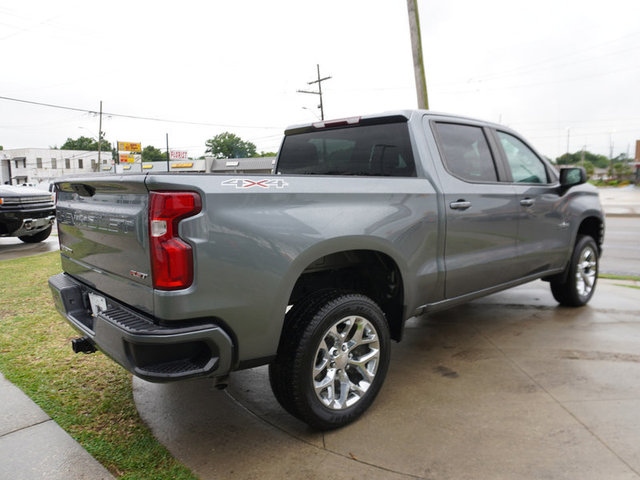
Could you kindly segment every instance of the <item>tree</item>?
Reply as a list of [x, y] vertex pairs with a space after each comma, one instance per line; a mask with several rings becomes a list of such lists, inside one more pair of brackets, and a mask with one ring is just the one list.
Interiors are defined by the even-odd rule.
[[584, 155], [584, 163], [590, 163], [597, 168], [607, 168], [610, 164], [609, 159], [604, 155], [597, 155], [585, 150], [586, 151], [579, 151], [572, 153], [566, 153], [556, 159], [556, 164], [561, 165], [578, 165], [582, 164], [583, 156]]
[[593, 164], [591, 163], [585, 162], [585, 163], [584, 167], [587, 174], [588, 179], [589, 178], [593, 177], [593, 176], [595, 172], [595, 168]]
[[633, 159], [628, 157], [629, 156], [625, 153], [620, 153], [620, 154], [612, 159], [611, 162], [615, 164], [616, 163], [628, 163], [633, 161]]
[[[79, 150], [98, 151], [98, 141], [90, 137], [81, 136], [76, 139], [67, 138], [66, 142], [59, 149], [66, 150]], [[101, 151], [110, 151], [113, 149], [109, 141], [104, 140], [104, 132], [102, 132]]]
[[267, 152], [261, 151], [260, 153], [255, 156], [258, 157], [276, 157], [278, 153], [274, 152]]
[[628, 163], [616, 162], [610, 167], [608, 171], [609, 175], [618, 181], [629, 180], [633, 177], [633, 171], [631, 167]]
[[243, 140], [236, 135], [229, 132], [223, 132], [210, 139], [205, 142], [206, 149], [205, 152], [210, 153], [216, 158], [247, 158], [257, 156], [256, 148], [255, 144]]
[[142, 150], [142, 162], [159, 161], [165, 161], [167, 157], [165, 152], [164, 154], [161, 150], [149, 145]]

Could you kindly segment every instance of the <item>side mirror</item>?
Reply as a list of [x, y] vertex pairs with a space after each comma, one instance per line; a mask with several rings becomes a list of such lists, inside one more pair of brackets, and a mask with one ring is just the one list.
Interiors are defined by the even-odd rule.
[[587, 175], [585, 169], [582, 167], [572, 167], [570, 168], [562, 168], [560, 171], [560, 183], [561, 187], [565, 188], [569, 188], [573, 186], [582, 184], [587, 181]]

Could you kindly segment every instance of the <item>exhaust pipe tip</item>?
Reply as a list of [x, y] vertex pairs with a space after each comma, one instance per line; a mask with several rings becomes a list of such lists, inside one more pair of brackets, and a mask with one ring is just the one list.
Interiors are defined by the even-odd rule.
[[218, 377], [214, 378], [214, 387], [219, 390], [224, 390], [227, 388], [228, 384], [229, 377], [227, 374], [226, 376]]
[[72, 348], [74, 353], [83, 353], [88, 354], [96, 352], [97, 350], [90, 338], [85, 336], [86, 337], [76, 338], [71, 340]]

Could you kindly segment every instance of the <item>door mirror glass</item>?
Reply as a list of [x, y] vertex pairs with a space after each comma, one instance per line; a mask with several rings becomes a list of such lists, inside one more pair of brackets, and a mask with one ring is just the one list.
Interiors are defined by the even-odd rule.
[[562, 168], [560, 172], [560, 182], [561, 186], [565, 187], [569, 187], [585, 183], [587, 181], [587, 177], [585, 169], [581, 167], [574, 167], [570, 168]]

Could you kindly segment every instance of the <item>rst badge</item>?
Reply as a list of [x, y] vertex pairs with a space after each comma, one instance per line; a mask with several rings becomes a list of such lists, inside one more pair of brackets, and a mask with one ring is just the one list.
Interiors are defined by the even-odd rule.
[[142, 279], [143, 280], [147, 278], [148, 276], [148, 274], [147, 273], [139, 272], [134, 270], [130, 270], [130, 275], [136, 278]]
[[226, 186], [232, 186], [238, 189], [263, 188], [264, 189], [274, 188], [281, 189], [287, 187], [289, 184], [282, 179], [276, 178], [255, 180], [247, 178], [233, 178], [222, 182], [221, 185]]

